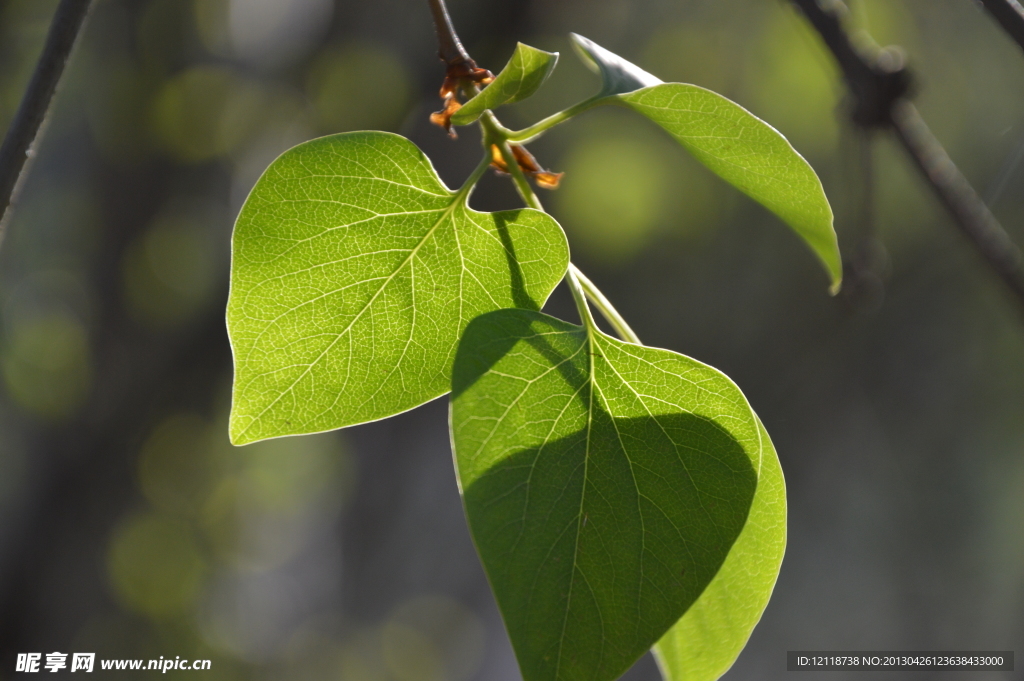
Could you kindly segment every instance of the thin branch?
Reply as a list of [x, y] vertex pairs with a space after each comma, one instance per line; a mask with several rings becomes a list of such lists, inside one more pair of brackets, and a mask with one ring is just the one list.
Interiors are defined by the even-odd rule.
[[451, 19], [443, 0], [429, 0], [430, 7], [438, 40], [439, 49], [438, 56], [449, 66], [463, 62], [473, 62], [461, 42], [455, 30]]
[[573, 297], [582, 325], [588, 329], [588, 344], [593, 342], [593, 332], [599, 331], [591, 310], [588, 304], [585, 292], [577, 276], [578, 271], [571, 263], [565, 273], [564, 278]]
[[967, 180], [960, 172], [911, 103], [902, 101], [893, 108], [893, 127], [897, 137], [940, 200], [954, 217], [957, 223], [990, 265], [1017, 296], [1024, 302], [1024, 273], [1020, 251]]
[[1010, 36], [1024, 51], [1024, 7], [1016, 0], [980, 0], [985, 9], [989, 12]]
[[[958, 169], [912, 105], [905, 99], [911, 80], [902, 62], [892, 51], [884, 51], [872, 59], [855, 48], [836, 14], [822, 7], [817, 0], [792, 0], [813, 25], [837, 60], [852, 94], [855, 98], [854, 119], [861, 126], [891, 127], [923, 177], [950, 213], [959, 229], [971, 242], [979, 253], [1007, 285], [1020, 304], [1024, 305], [1024, 273], [1020, 251], [998, 221]], [[841, 3], [833, 0], [830, 5], [842, 7]]]
[[428, 0], [432, 13], [439, 46], [438, 56], [446, 64], [446, 75], [439, 93], [445, 104], [443, 110], [433, 113], [430, 117], [431, 122], [445, 129], [453, 140], [458, 137], [452, 128], [451, 117], [461, 106], [457, 98], [461, 88], [468, 87], [476, 91], [477, 86], [487, 84], [495, 79], [490, 71], [477, 67], [475, 61], [470, 57], [459, 39], [446, 7], [444, 0]]
[[91, 0], [62, 0], [56, 10], [40, 57], [30, 82], [0, 149], [0, 225], [4, 224], [13, 195], [25, 168], [26, 162], [38, 137], [69, 56], [80, 33], [91, 4]]
[[545, 213], [542, 203], [532, 188], [514, 154], [508, 142], [502, 141], [497, 145], [506, 169], [510, 175], [517, 190], [523, 200], [529, 207]]

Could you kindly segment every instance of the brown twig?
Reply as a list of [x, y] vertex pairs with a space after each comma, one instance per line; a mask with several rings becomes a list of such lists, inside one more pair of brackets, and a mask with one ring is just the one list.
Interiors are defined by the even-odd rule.
[[43, 49], [28, 87], [0, 148], [0, 227], [4, 224], [15, 190], [24, 171], [27, 160], [38, 137], [69, 56], [80, 33], [91, 4], [91, 0], [62, 0], [55, 12]]
[[[433, 17], [439, 45], [438, 55], [446, 65], [446, 76], [439, 93], [445, 104], [443, 110], [430, 114], [431, 122], [445, 129], [453, 139], [456, 135], [451, 125], [451, 117], [461, 106], [457, 98], [460, 90], [465, 90], [470, 96], [479, 91], [479, 86], [493, 82], [494, 76], [490, 71], [478, 67], [463, 46], [456, 32], [444, 0], [428, 0]], [[532, 177], [538, 185], [547, 189], [556, 189], [563, 174], [544, 170], [523, 145], [511, 144], [508, 149], [512, 152], [512, 158], [524, 175]], [[498, 172], [510, 173], [500, 146], [491, 144], [492, 166]], [[492, 115], [491, 121], [498, 123]]]
[[462, 62], [469, 62], [475, 64], [463, 46], [455, 30], [451, 19], [443, 0], [428, 0], [432, 14], [438, 41], [439, 49], [438, 55], [445, 64], [450, 65]]
[[983, 6], [1024, 51], [1024, 7], [1016, 0], [980, 0]]
[[439, 93], [445, 104], [443, 109], [432, 114], [430, 118], [431, 122], [445, 129], [453, 139], [457, 136], [451, 126], [451, 118], [461, 106], [457, 99], [460, 88], [465, 84], [488, 84], [495, 78], [490, 71], [478, 67], [463, 46], [455, 30], [450, 16], [443, 0], [429, 0], [439, 47], [438, 57], [446, 64], [446, 75]]
[[875, 126], [891, 128], [916, 167], [954, 219], [956, 225], [1024, 306], [1024, 270], [1019, 249], [953, 162], [907, 98], [911, 79], [898, 53], [885, 49], [876, 57], [867, 56], [855, 48], [835, 11], [822, 7], [817, 0], [792, 0], [812, 24], [836, 59], [855, 101], [853, 116], [856, 123], [866, 127]]

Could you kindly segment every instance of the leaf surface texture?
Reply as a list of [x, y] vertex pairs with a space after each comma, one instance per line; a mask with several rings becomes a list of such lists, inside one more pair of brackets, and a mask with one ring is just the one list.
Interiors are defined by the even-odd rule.
[[451, 121], [454, 125], [467, 125], [477, 120], [484, 111], [523, 100], [533, 95], [551, 74], [558, 60], [558, 54], [546, 52], [529, 46], [519, 42], [513, 54], [505, 68], [478, 94], [470, 99], [452, 116]]
[[674, 352], [630, 344], [529, 310], [503, 310], [483, 315], [468, 326], [454, 365], [451, 420], [453, 444], [469, 524], [491, 582], [525, 680], [610, 681], [619, 677], [683, 615], [714, 577], [744, 525], [755, 491], [762, 449], [757, 420], [739, 389], [719, 371]]
[[743, 649], [769, 601], [778, 575], [786, 544], [786, 503], [785, 484], [779, 460], [763, 425], [759, 422], [762, 446], [761, 467], [756, 491], [746, 524], [716, 576], [683, 617], [658, 641], [653, 650], [665, 681], [714, 681], [728, 671]]
[[270, 437], [323, 431], [391, 416], [444, 394], [450, 388], [450, 371], [459, 336], [471, 319], [490, 310], [513, 307], [539, 309], [566, 270], [569, 255], [563, 231], [549, 215], [529, 209], [482, 214], [467, 207], [464, 194], [447, 189], [420, 150], [402, 136], [379, 132], [356, 132], [330, 136], [304, 143], [284, 153], [264, 173], [243, 206], [235, 227], [227, 322], [236, 365], [230, 431], [233, 443], [242, 444]]
[[737, 104], [718, 94], [694, 85], [665, 83], [615, 97], [618, 101], [661, 126], [699, 161], [722, 178], [779, 216], [811, 247], [829, 273], [833, 290], [837, 290], [842, 278], [842, 267], [836, 234], [833, 227], [833, 214], [820, 181], [812, 168], [779, 132]]
[[720, 177], [780, 217], [808, 244], [827, 270], [833, 292], [837, 291], [842, 279], [842, 266], [831, 208], [819, 179], [813, 169], [778, 131], [736, 103], [714, 92], [694, 85], [664, 82], [635, 65], [584, 37], [573, 34], [575, 45], [583, 60], [602, 76], [602, 91], [595, 97], [603, 103], [617, 103], [632, 109], [661, 126], [699, 161]]

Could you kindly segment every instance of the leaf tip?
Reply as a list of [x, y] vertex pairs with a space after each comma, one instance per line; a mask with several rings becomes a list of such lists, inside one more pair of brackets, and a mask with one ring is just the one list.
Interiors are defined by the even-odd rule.
[[528, 51], [548, 58], [552, 58], [557, 61], [559, 57], [559, 52], [550, 52], [533, 47], [519, 41], [516, 46], [516, 51]]
[[573, 47], [586, 66], [596, 73], [600, 73], [600, 69], [597, 62], [592, 55], [589, 49], [590, 46], [595, 45], [593, 42], [578, 33], [570, 32], [569, 36], [573, 43]]
[[660, 79], [591, 40], [578, 34], [569, 33], [576, 51], [586, 65], [594, 72], [600, 74], [603, 84], [602, 89], [598, 96], [608, 96], [627, 93], [650, 86], [662, 84]]
[[838, 295], [841, 289], [843, 281], [843, 263], [837, 240], [835, 236], [834, 228], [830, 225], [832, 236], [832, 241], [831, 248], [825, 253], [819, 253], [822, 262], [830, 279], [829, 293], [832, 297]]
[[233, 408], [229, 418], [228, 436], [231, 444], [238, 447], [254, 443], [262, 438], [253, 437], [248, 434], [250, 424], [243, 426], [238, 415]]
[[241, 447], [250, 444], [255, 441], [243, 437], [233, 432], [229, 431], [229, 440], [230, 444], [236, 447]]

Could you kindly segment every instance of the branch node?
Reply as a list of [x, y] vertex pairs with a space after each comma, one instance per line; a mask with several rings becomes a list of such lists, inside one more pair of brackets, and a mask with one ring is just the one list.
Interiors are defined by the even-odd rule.
[[[815, 0], [792, 0], [820, 35], [838, 63], [854, 100], [853, 121], [866, 128], [886, 127], [892, 130], [927, 183], [952, 216], [957, 226], [996, 274], [1001, 277], [1020, 303], [1024, 303], [1024, 269], [1020, 250], [958, 169], [907, 98], [912, 84], [903, 53], [897, 48], [885, 48], [872, 55], [854, 46], [839, 17], [846, 11], [840, 0], [821, 0], [827, 7]], [[982, 0], [988, 9], [1018, 4], [1013, 0]], [[1024, 20], [1024, 12], [1016, 12], [1016, 20]]]
[[453, 139], [457, 137], [451, 125], [451, 117], [461, 106], [457, 98], [459, 91], [464, 87], [475, 87], [488, 84], [494, 80], [494, 76], [489, 70], [478, 67], [461, 44], [443, 0], [429, 0], [439, 45], [438, 57], [446, 66], [445, 77], [439, 93], [444, 102], [444, 109], [431, 114], [430, 121], [446, 130]]

